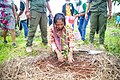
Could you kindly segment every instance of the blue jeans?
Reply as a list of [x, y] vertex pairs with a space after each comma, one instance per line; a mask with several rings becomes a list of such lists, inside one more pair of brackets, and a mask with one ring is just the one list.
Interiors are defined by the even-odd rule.
[[24, 37], [26, 38], [28, 35], [28, 31], [27, 20], [22, 20], [21, 23], [23, 29], [24, 27]]
[[90, 18], [90, 14], [88, 14], [88, 19], [86, 20], [84, 16], [80, 16], [78, 25], [78, 29], [80, 33], [81, 37], [81, 41], [82, 39], [84, 42], [86, 33], [86, 27]]

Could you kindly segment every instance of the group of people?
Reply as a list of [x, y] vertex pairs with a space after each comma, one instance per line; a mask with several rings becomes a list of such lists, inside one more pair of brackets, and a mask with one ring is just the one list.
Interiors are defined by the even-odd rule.
[[[22, 16], [26, 19], [22, 20], [22, 25], [26, 25], [24, 28], [28, 28], [28, 26], [26, 24], [27, 19], [31, 20], [30, 21], [30, 23], [29, 32], [28, 29], [25, 29], [24, 33], [27, 38], [26, 49], [27, 52], [32, 52], [32, 46], [33, 38], [34, 38], [37, 27], [39, 25], [41, 32], [42, 43], [45, 45], [47, 45], [49, 41], [49, 43], [51, 50], [57, 54], [58, 61], [63, 62], [64, 60], [63, 56], [62, 55], [63, 50], [69, 50], [68, 57], [68, 62], [72, 63], [74, 61], [73, 56], [74, 43], [74, 39], [73, 28], [71, 27], [67, 27], [66, 25], [67, 20], [66, 18], [73, 16], [73, 17], [78, 18], [78, 29], [80, 33], [81, 37], [82, 42], [83, 41], [85, 40], [86, 28], [89, 18], [90, 20], [90, 42], [92, 45], [94, 41], [94, 37], [96, 29], [98, 28], [99, 36], [99, 43], [101, 47], [104, 47], [104, 40], [106, 28], [107, 18], [111, 18], [111, 14], [112, 4], [111, 0], [95, 0], [97, 1], [91, 0], [87, 0], [87, 3], [82, 3], [82, 1], [80, 0], [76, 3], [76, 8], [74, 7], [72, 3], [70, 3], [70, 0], [64, 0], [67, 2], [63, 5], [62, 9], [62, 13], [58, 13], [54, 16], [53, 20], [52, 24], [53, 23], [49, 28], [49, 37], [47, 40], [47, 17], [46, 13], [47, 9], [48, 8], [50, 16], [53, 16], [52, 13], [51, 8], [50, 10], [49, 0], [26, 0], [26, 8], [22, 5], [25, 4], [21, 2], [20, 12], [16, 18], [16, 13], [14, 8], [13, 1], [11, 0], [2, 0], [2, 3], [0, 3], [0, 6], [4, 3], [6, 7], [3, 8], [10, 8], [8, 9], [12, 11], [9, 11], [12, 16], [13, 17], [8, 20], [9, 24], [4, 26], [4, 42], [7, 42], [6, 37], [6, 33], [9, 29], [11, 31], [11, 35], [13, 35], [13, 43], [15, 43], [15, 32], [14, 34], [15, 21], [19, 19], [22, 14], [25, 14], [26, 14], [26, 18], [25, 15]], [[109, 13], [107, 17], [107, 2], [108, 4], [108, 9], [109, 9], [108, 13]], [[67, 48], [65, 47], [63, 46], [67, 46]], [[9, 4], [9, 5], [6, 4], [10, 3]], [[10, 7], [11, 6], [13, 7]]]
[[17, 47], [15, 40], [16, 38], [15, 31], [15, 27], [19, 20], [20, 20], [20, 24], [24, 29], [24, 37], [26, 38], [28, 35], [28, 29], [27, 18], [25, 14], [25, 9], [26, 5], [25, 4], [26, 0], [20, 0], [20, 11], [18, 15], [17, 14], [18, 9], [16, 5], [15, 5], [13, 0], [4, 0], [0, 1], [0, 28], [1, 26], [4, 31], [3, 32], [4, 43], [7, 44], [8, 42], [6, 38], [7, 36], [8, 31], [10, 31], [12, 39], [12, 45], [13, 47]]

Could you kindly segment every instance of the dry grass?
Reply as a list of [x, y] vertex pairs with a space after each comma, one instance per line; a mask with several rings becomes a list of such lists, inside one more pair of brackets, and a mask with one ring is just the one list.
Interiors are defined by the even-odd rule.
[[[9, 60], [1, 65], [0, 68], [1, 72], [0, 70], [0, 80], [120, 80], [120, 59], [119, 59], [116, 57], [112, 55], [109, 55], [105, 53], [101, 53], [101, 54], [94, 55], [82, 54], [83, 58], [85, 57], [86, 58], [92, 63], [90, 64], [93, 64], [97, 66], [97, 68], [93, 75], [88, 78], [86, 75], [81, 74], [80, 73], [78, 77], [76, 72], [63, 71], [65, 72], [60, 72], [58, 67], [55, 67], [54, 65], [48, 64], [46, 61], [45, 69], [47, 70], [41, 69], [36, 65], [37, 60], [38, 61], [39, 59], [39, 61], [44, 59], [44, 56], [48, 57], [45, 55], [43, 55], [43, 54], [36, 57], [30, 57], [18, 58]], [[83, 76], [84, 78], [79, 77], [79, 76]]]

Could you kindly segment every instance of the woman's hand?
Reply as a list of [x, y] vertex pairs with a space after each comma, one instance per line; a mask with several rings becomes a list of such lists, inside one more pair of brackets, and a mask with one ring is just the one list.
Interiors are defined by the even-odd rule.
[[57, 48], [55, 51], [57, 53], [57, 57], [59, 62], [63, 62], [64, 60], [62, 55], [62, 51], [61, 53]]
[[68, 57], [68, 61], [69, 63], [73, 63], [74, 59], [73, 58], [73, 52], [69, 52]]
[[73, 63], [74, 59], [73, 58], [73, 48], [70, 48], [70, 51], [68, 55], [68, 61], [69, 63]]

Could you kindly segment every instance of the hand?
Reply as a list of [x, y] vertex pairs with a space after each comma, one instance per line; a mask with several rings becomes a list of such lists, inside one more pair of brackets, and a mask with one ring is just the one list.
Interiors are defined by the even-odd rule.
[[51, 13], [49, 14], [51, 18], [53, 18], [53, 14]]
[[76, 17], [77, 19], [76, 15], [73, 15], [72, 17], [75, 22]]
[[57, 49], [54, 51], [56, 51], [58, 60], [59, 62], [63, 62], [64, 60], [61, 52]]
[[68, 57], [68, 61], [69, 63], [73, 63], [74, 59], [73, 58], [73, 52], [69, 52]]
[[26, 11], [26, 13], [25, 13], [27, 17], [27, 19], [30, 19], [30, 11]]
[[16, 20], [19, 21], [20, 19], [20, 17], [18, 15]]
[[85, 17], [86, 21], [88, 18], [88, 14], [86, 12]]
[[79, 17], [79, 14], [77, 14], [74, 16], [75, 18]]
[[112, 15], [111, 17], [111, 11], [108, 15], [108, 19], [111, 19]]

